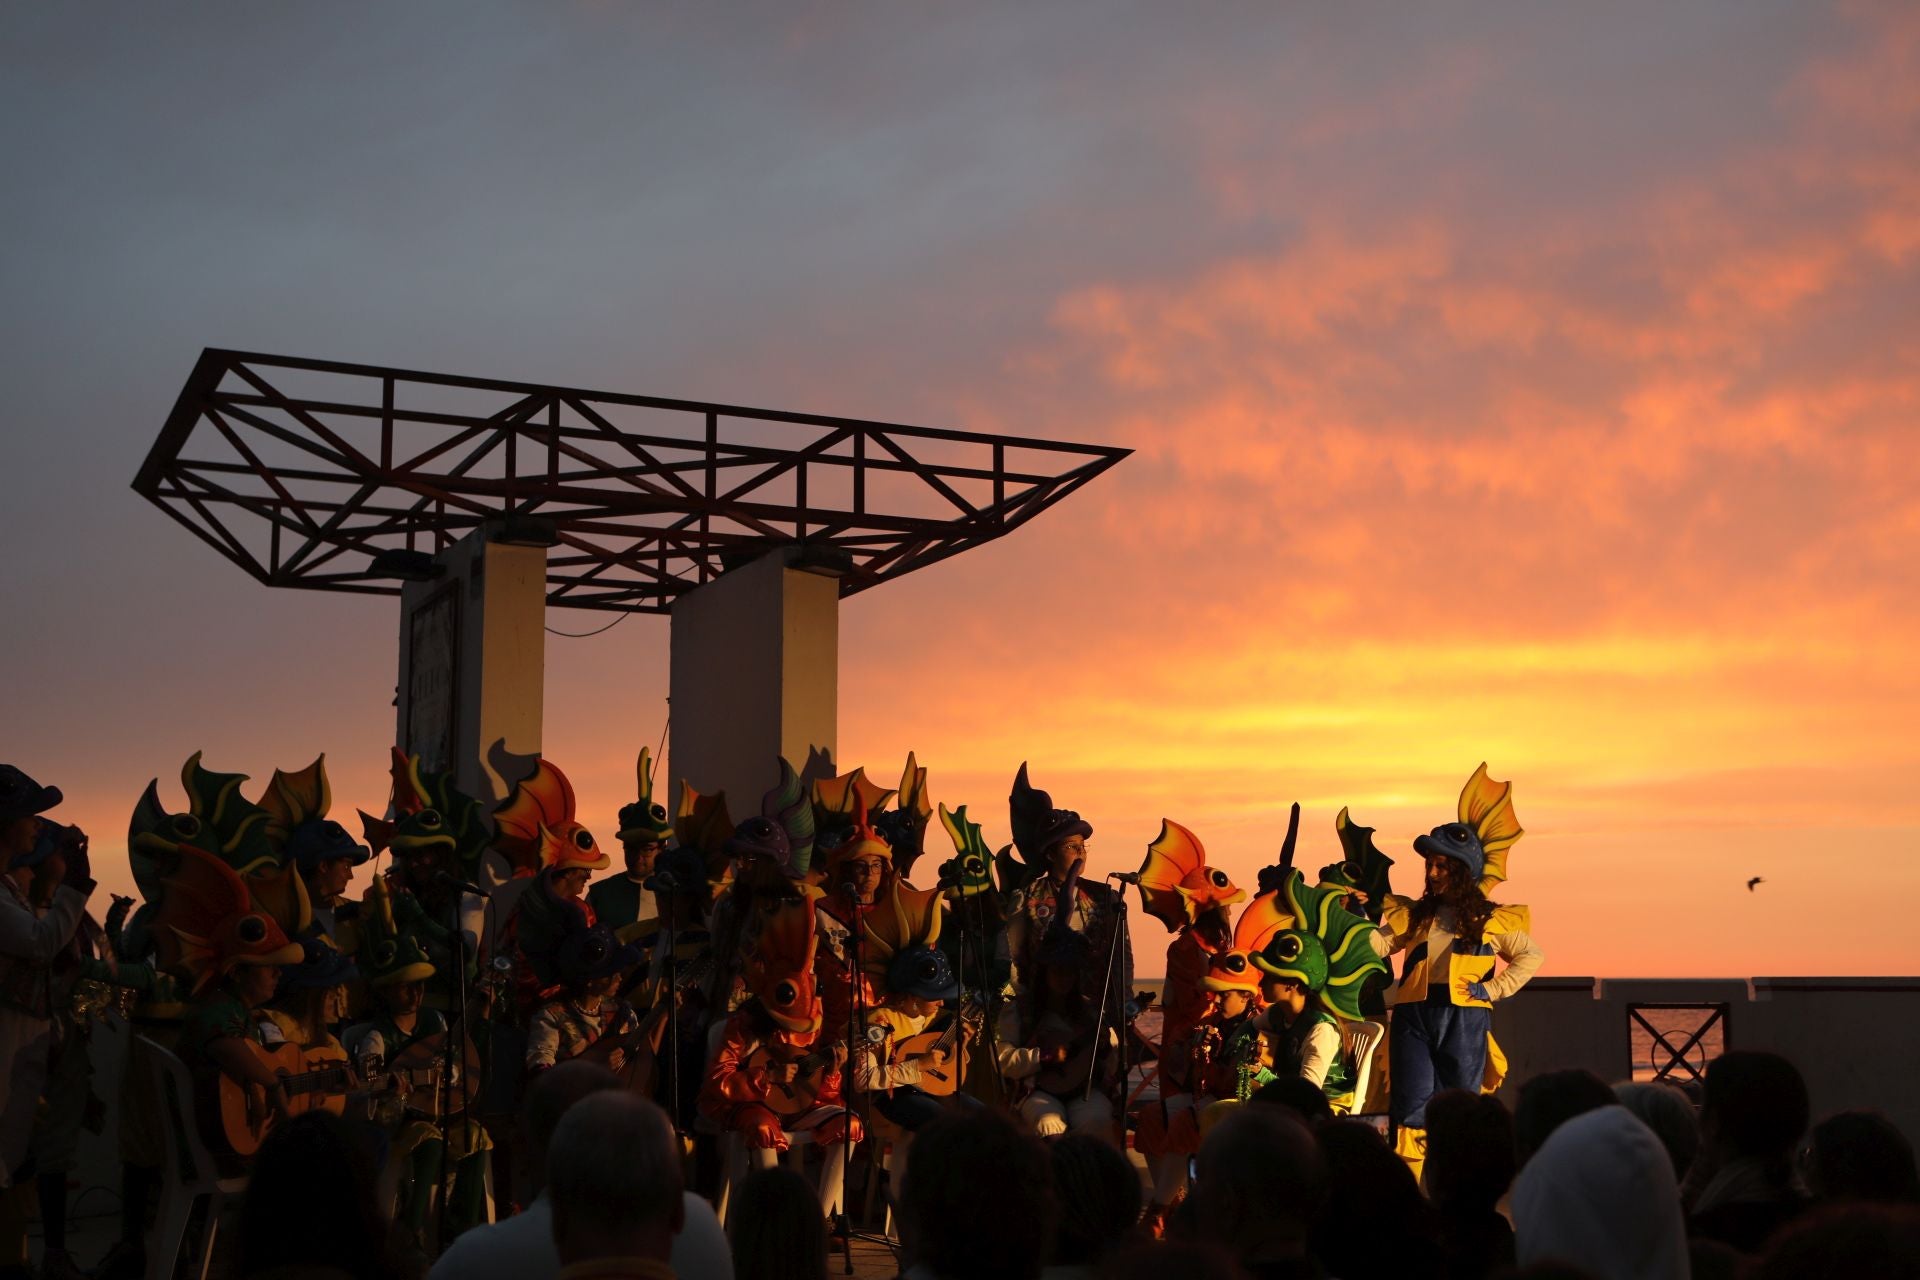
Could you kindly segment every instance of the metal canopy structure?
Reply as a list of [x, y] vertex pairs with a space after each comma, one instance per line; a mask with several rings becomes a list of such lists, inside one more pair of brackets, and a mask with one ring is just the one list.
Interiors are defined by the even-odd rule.
[[548, 544], [549, 604], [621, 612], [666, 612], [676, 596], [778, 547], [801, 547], [807, 560], [840, 576], [843, 597], [1005, 535], [1127, 457], [1126, 449], [209, 349], [197, 363], [132, 487], [267, 585], [395, 595], [403, 580], [432, 573], [430, 556], [480, 527], [501, 538]]

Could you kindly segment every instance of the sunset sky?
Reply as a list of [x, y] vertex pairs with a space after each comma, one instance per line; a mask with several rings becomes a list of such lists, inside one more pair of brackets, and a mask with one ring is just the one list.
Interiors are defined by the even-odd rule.
[[[1302, 865], [1333, 859], [1332, 815], [1349, 804], [1414, 884], [1410, 837], [1451, 817], [1458, 786], [1484, 758], [1526, 825], [1502, 899], [1530, 903], [1552, 975], [1751, 975], [1920, 973], [1920, 945], [1876, 905], [1920, 898], [1920, 7], [1742, 1], [1688, 5], [623, 6], [619, 5], [9, 6], [0, 11], [0, 363], [8, 486], [0, 518], [0, 756], [65, 789], [107, 883], [123, 888], [126, 818], [149, 777], [173, 800], [185, 756], [265, 779], [327, 752], [341, 816], [383, 806], [398, 616], [395, 601], [261, 589], [127, 488], [204, 345], [1119, 444], [1134, 457], [1017, 534], [843, 605], [840, 757], [889, 782], [915, 748], [940, 801], [969, 804], [997, 845], [1016, 766], [1094, 822], [1094, 871], [1134, 869], [1165, 815], [1191, 826], [1243, 884], [1277, 849], [1290, 800], [1303, 804]], [[639, 616], [595, 639], [548, 638], [546, 745], [604, 836], [665, 716], [667, 622]], [[1137, 920], [1142, 971], [1159, 972], [1165, 936]], [[586, 631], [605, 617], [554, 610], [550, 625]]]

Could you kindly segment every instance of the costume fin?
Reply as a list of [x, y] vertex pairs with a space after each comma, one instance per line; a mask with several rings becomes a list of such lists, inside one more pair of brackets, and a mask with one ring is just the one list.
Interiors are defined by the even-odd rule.
[[278, 857], [267, 839], [268, 813], [244, 797], [239, 788], [248, 775], [217, 773], [203, 768], [201, 752], [194, 752], [182, 769], [182, 785], [189, 799], [189, 810], [203, 825], [203, 842], [195, 845], [221, 857], [242, 874], [260, 866], [275, 863]]
[[697, 792], [683, 779], [675, 820], [676, 837], [680, 846], [698, 851], [706, 861], [710, 880], [720, 880], [728, 862], [724, 847], [734, 830], [724, 790], [708, 795]]
[[268, 813], [267, 837], [276, 849], [282, 849], [293, 829], [307, 820], [325, 818], [331, 806], [331, 794], [323, 753], [304, 769], [291, 773], [276, 768], [259, 805]]
[[1458, 804], [1458, 821], [1471, 827], [1479, 838], [1486, 858], [1481, 884], [1483, 892], [1507, 879], [1508, 850], [1524, 833], [1513, 810], [1512, 783], [1491, 781], [1484, 761], [1469, 779], [1461, 793]]
[[781, 773], [779, 783], [762, 797], [761, 815], [781, 828], [787, 838], [792, 857], [792, 871], [795, 876], [803, 876], [811, 870], [815, 846], [816, 823], [808, 788], [790, 762], [783, 757], [779, 760]]
[[940, 867], [940, 879], [949, 885], [948, 892], [956, 897], [969, 897], [992, 891], [994, 887], [993, 872], [994, 855], [985, 842], [981, 826], [967, 818], [967, 805], [951, 811], [941, 803], [938, 807], [939, 818], [956, 851], [956, 857]]
[[1327, 957], [1327, 980], [1318, 997], [1322, 1006], [1337, 1017], [1354, 1021], [1364, 1017], [1361, 1007], [1362, 990], [1368, 975], [1387, 972], [1387, 964], [1370, 942], [1375, 928], [1371, 921], [1348, 911], [1340, 904], [1348, 891], [1341, 887], [1308, 886], [1297, 868], [1289, 877], [1286, 889], [1289, 910], [1297, 922], [1294, 927], [1313, 934], [1320, 942]]
[[1390, 883], [1390, 872], [1394, 861], [1377, 848], [1373, 838], [1375, 829], [1359, 825], [1352, 820], [1348, 808], [1343, 807], [1336, 816], [1335, 829], [1343, 851], [1343, 862], [1321, 869], [1321, 883], [1335, 885], [1360, 896], [1369, 919], [1379, 922]]

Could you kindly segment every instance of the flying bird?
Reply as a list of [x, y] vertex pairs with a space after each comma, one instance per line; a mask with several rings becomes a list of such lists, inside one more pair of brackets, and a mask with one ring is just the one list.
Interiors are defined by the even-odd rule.
[[1756, 876], [1749, 879], [1745, 884], [1750, 893], [1760, 884], [1765, 882], [1763, 877]]

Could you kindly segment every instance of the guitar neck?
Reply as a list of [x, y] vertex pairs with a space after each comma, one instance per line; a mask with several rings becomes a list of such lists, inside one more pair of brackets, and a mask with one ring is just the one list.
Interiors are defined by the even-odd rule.
[[337, 1067], [318, 1069], [282, 1076], [279, 1081], [289, 1095], [323, 1092], [344, 1092], [351, 1088], [353, 1081], [352, 1074], [345, 1065]]

